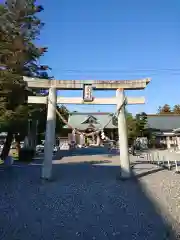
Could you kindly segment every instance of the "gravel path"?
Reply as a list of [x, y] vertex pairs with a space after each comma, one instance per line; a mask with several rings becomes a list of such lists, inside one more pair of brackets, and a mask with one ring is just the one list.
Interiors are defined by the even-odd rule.
[[[116, 178], [119, 174], [120, 170], [119, 165], [119, 157], [114, 155], [93, 154], [93, 150], [91, 155], [73, 156], [54, 161], [54, 181], [46, 183], [44, 183], [39, 179], [41, 166], [37, 164], [26, 166], [21, 165], [15, 166], [8, 170], [0, 169], [0, 240], [7, 240], [66, 240], [83, 239], [87, 240], [92, 239], [102, 240], [121, 239], [129, 240], [134, 239], [160, 240], [169, 239], [177, 239], [174, 234], [180, 233], [178, 226], [180, 222], [180, 176], [166, 170], [162, 170], [153, 165], [148, 164], [142, 159], [142, 163], [138, 163], [139, 159], [133, 158], [134, 166], [134, 172], [137, 176], [136, 180], [126, 181], [121, 181]], [[172, 226], [174, 233], [170, 231]]]

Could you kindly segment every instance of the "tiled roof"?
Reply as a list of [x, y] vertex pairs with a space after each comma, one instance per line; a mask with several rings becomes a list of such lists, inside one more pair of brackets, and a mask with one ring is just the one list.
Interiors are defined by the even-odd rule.
[[[94, 116], [97, 120], [98, 124], [92, 124], [94, 125], [96, 129], [101, 128], [109, 121], [112, 115], [111, 113], [103, 112], [94, 112], [85, 113], [74, 112], [70, 113], [68, 121], [70, 125], [71, 125], [75, 128], [79, 129], [84, 130], [88, 128], [89, 124], [83, 123], [87, 120], [89, 116]], [[180, 115], [165, 114], [163, 115], [154, 114], [152, 115], [147, 115], [147, 120], [148, 120], [147, 124], [147, 128], [148, 128], [165, 131], [174, 130], [172, 129], [180, 128]], [[117, 128], [117, 126], [113, 124], [111, 120], [110, 122], [106, 128]], [[66, 125], [64, 128], [68, 128]]]
[[147, 115], [148, 123], [147, 122], [147, 127], [153, 129], [162, 130], [166, 131], [175, 129], [180, 127], [180, 115], [176, 115], [168, 114], [158, 115], [159, 114], [155, 115]]
[[[84, 122], [91, 116], [95, 117], [97, 120], [98, 124], [93, 124], [97, 130], [98, 129], [103, 128], [103, 126], [109, 122], [110, 121], [110, 122], [107, 126], [106, 128], [117, 128], [117, 126], [113, 125], [112, 120], [111, 122], [110, 120], [112, 116], [112, 114], [111, 113], [99, 112], [86, 113], [72, 112], [69, 116], [68, 123], [73, 126], [73, 127], [78, 129], [83, 130], [87, 129], [89, 125], [88, 123], [82, 123]], [[66, 128], [68, 128], [68, 126], [63, 127]]]

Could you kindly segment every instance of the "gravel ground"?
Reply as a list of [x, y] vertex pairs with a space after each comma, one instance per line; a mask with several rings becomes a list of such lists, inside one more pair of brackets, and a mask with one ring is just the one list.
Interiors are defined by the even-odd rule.
[[171, 239], [177, 239], [178, 232], [180, 233], [179, 225], [180, 221], [180, 175], [175, 174], [171, 171], [164, 170], [154, 165], [147, 164], [145, 160], [133, 157], [131, 160], [134, 164], [133, 171], [137, 177], [129, 181], [121, 181], [116, 177], [120, 175], [119, 157], [114, 154], [110, 155], [88, 150], [87, 155], [83, 152], [82, 156], [67, 156], [60, 160], [55, 160], [53, 168], [54, 181], [44, 183], [40, 179], [41, 164], [37, 162], [28, 166], [19, 164], [9, 169], [0, 168], [0, 240], [54, 240], [95, 239], [100, 240], [123, 239], [127, 240], [136, 239], [158, 240]]

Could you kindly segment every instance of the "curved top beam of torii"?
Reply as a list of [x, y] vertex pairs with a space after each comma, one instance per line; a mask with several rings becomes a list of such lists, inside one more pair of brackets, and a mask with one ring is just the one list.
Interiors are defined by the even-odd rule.
[[121, 88], [121, 89], [132, 90], [136, 90], [145, 89], [147, 85], [151, 80], [150, 78], [141, 79], [137, 80], [53, 80], [41, 79], [37, 78], [23, 77], [24, 81], [26, 81], [28, 85], [29, 88], [47, 89], [53, 86], [58, 90], [79, 90], [83, 89], [85, 83], [86, 84], [91, 84], [94, 90], [115, 90]]

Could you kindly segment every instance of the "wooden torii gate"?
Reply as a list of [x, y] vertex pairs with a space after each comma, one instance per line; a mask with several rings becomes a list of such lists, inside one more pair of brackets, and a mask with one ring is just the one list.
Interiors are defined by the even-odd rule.
[[[24, 81], [26, 81], [29, 88], [34, 89], [49, 89], [49, 94], [48, 98], [43, 96], [28, 96], [28, 103], [35, 104], [47, 104], [48, 101], [47, 119], [46, 132], [44, 152], [44, 161], [42, 169], [42, 178], [47, 180], [51, 179], [52, 175], [52, 162], [53, 150], [55, 135], [56, 113], [56, 104], [89, 104], [112, 105], [116, 105], [118, 110], [122, 106], [118, 116], [118, 132], [119, 136], [120, 156], [121, 174], [121, 178], [130, 178], [131, 176], [130, 160], [129, 159], [128, 146], [127, 129], [125, 113], [125, 107], [124, 103], [125, 95], [124, 90], [138, 90], [145, 89], [150, 80], [149, 78], [137, 80], [49, 80], [32, 78], [24, 77]], [[57, 96], [56, 90], [83, 90], [83, 97], [69, 97], [71, 98], [61, 97]], [[92, 94], [92, 90], [116, 90], [116, 97], [112, 98], [94, 98]], [[143, 97], [126, 97], [126, 104], [145, 104], [145, 98]]]

